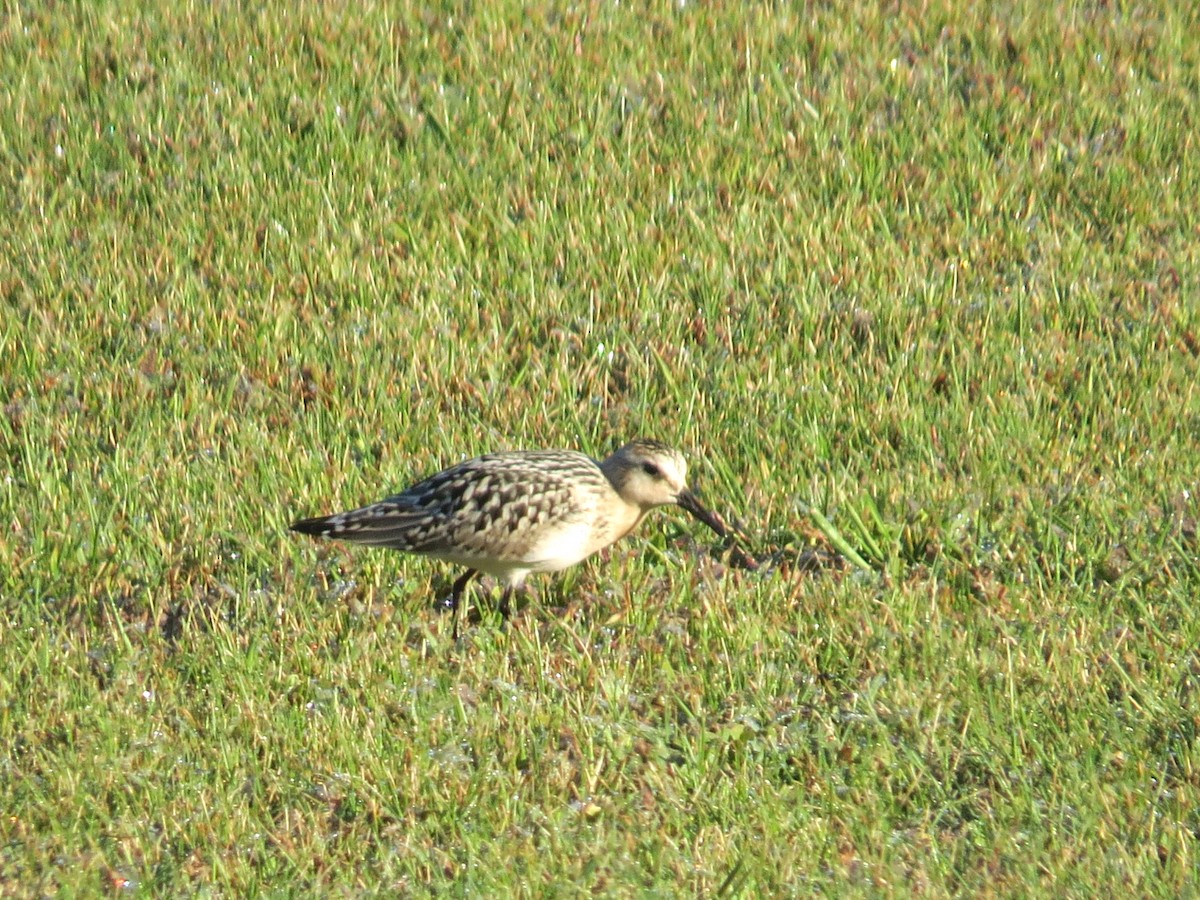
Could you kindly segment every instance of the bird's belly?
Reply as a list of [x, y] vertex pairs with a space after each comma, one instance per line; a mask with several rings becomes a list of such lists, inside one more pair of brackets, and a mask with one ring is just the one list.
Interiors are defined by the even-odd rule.
[[523, 560], [532, 572], [555, 572], [580, 562], [597, 551], [603, 544], [598, 541], [591, 524], [587, 522], [578, 522], [552, 529], [547, 529], [531, 541]]

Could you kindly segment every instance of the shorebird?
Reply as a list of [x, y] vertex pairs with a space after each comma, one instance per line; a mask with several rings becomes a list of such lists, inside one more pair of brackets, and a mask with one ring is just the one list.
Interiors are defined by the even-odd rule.
[[499, 610], [503, 620], [509, 617], [511, 596], [530, 573], [559, 571], [581, 561], [630, 533], [653, 507], [677, 504], [723, 537], [728, 533], [722, 521], [701, 504], [686, 484], [687, 464], [681, 453], [659, 441], [640, 439], [625, 445], [602, 461], [568, 449], [490, 453], [459, 463], [377, 503], [330, 516], [303, 519], [290, 525], [292, 531], [405, 551], [467, 567], [452, 585], [449, 604], [454, 616], [453, 635], [457, 638], [457, 605], [468, 584], [480, 573], [491, 575], [504, 585]]

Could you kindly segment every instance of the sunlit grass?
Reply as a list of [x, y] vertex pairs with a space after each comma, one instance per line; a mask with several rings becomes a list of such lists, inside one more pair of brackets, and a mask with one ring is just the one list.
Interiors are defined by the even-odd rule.
[[[3, 215], [0, 219], [0, 597], [0, 893], [375, 892], [690, 894], [1040, 893], [1076, 884], [1079, 894], [1174, 895], [1195, 891], [1200, 663], [1197, 473], [1200, 433], [1196, 139], [1200, 21], [1182, 4], [1015, 5], [1002, 9], [863, 4], [771, 8], [338, 5], [247, 12], [228, 4], [14, 6], [0, 28]], [[764, 566], [753, 573], [718, 555], [703, 529], [666, 510], [596, 561], [536, 583], [509, 629], [488, 608], [456, 647], [435, 602], [451, 572], [421, 560], [304, 540], [286, 531], [292, 519], [360, 504], [482, 450], [560, 445], [600, 455], [641, 434], [683, 447], [706, 502], [744, 525]]]

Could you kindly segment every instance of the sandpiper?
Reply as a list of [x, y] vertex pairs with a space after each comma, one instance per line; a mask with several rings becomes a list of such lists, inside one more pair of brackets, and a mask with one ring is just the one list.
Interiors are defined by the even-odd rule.
[[655, 507], [676, 503], [723, 537], [728, 533], [721, 520], [702, 506], [686, 484], [687, 463], [681, 453], [659, 441], [640, 439], [625, 445], [601, 462], [575, 451], [551, 450], [491, 453], [459, 463], [377, 503], [335, 515], [303, 519], [290, 525], [294, 531], [405, 551], [465, 566], [467, 570], [453, 583], [449, 604], [455, 615], [453, 634], [457, 638], [457, 604], [466, 587], [481, 571], [498, 579], [504, 588], [499, 608], [502, 617], [508, 619], [511, 596], [530, 572], [555, 572], [577, 563], [628, 534]]

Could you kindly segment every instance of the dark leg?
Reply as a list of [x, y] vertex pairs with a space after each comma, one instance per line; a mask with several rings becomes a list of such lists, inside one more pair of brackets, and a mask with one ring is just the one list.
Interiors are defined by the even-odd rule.
[[507, 622], [510, 616], [511, 608], [510, 601], [516, 589], [511, 585], [506, 585], [503, 591], [499, 604], [499, 610], [502, 620]]
[[452, 617], [452, 634], [453, 640], [458, 641], [458, 616], [459, 602], [463, 593], [471, 580], [478, 574], [477, 570], [469, 569], [453, 583], [449, 601]]

